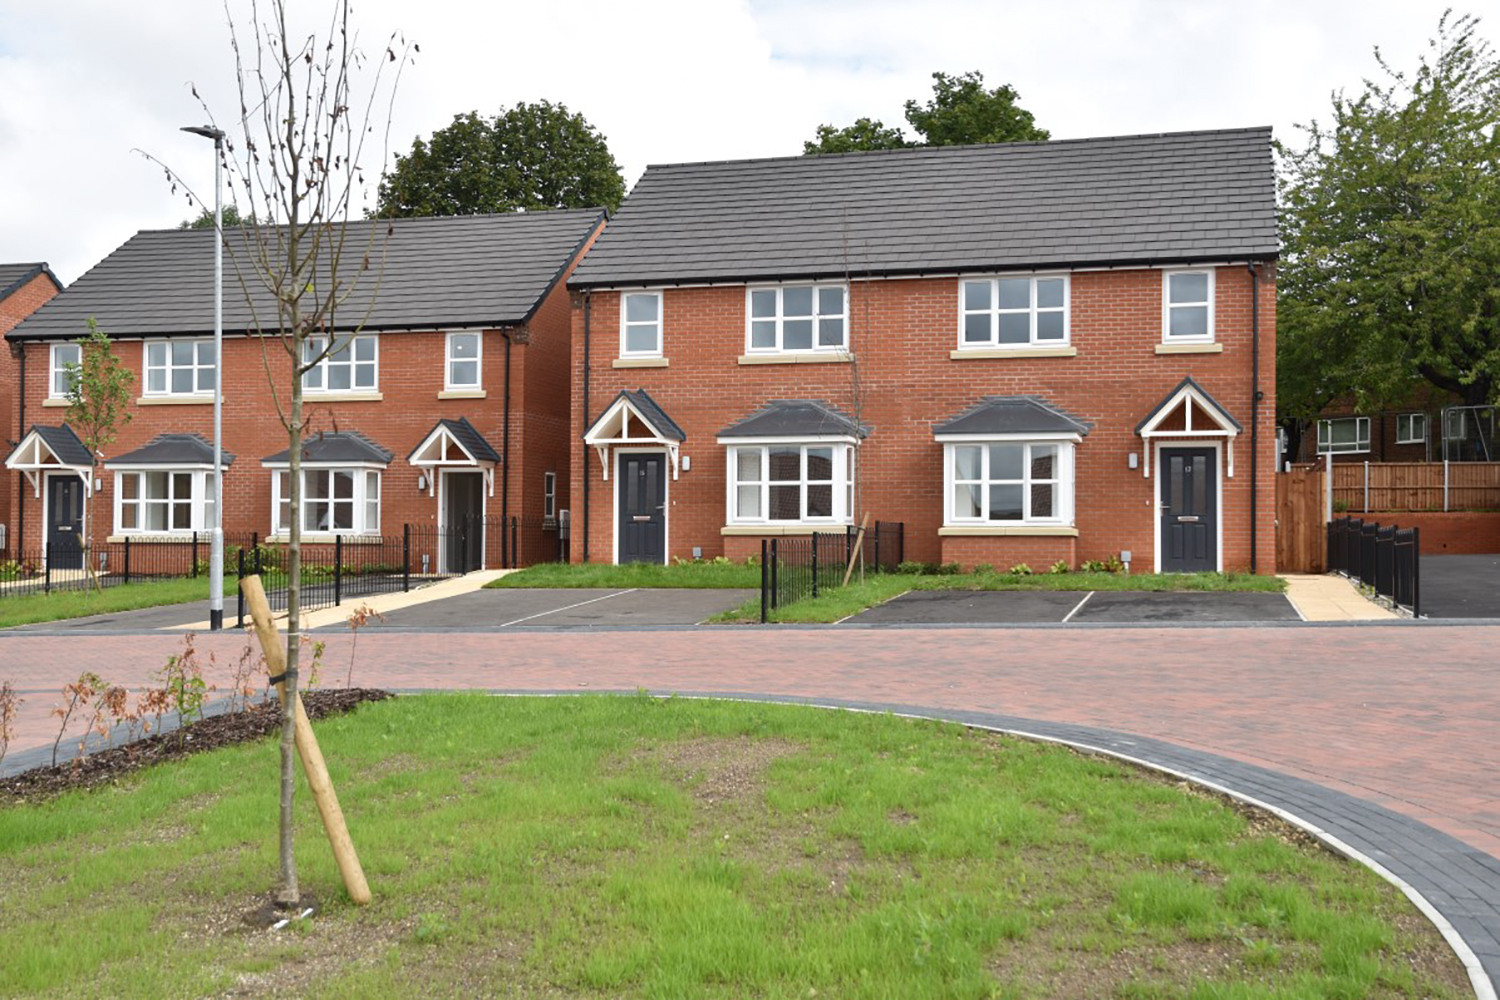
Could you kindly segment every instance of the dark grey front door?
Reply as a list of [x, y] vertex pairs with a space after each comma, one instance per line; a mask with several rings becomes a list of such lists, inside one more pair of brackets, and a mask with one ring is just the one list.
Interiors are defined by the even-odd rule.
[[618, 513], [619, 563], [645, 562], [665, 564], [665, 455], [661, 453], [624, 453], [619, 458]]
[[78, 569], [83, 567], [83, 481], [74, 475], [52, 475], [47, 477], [47, 537], [49, 562], [53, 569]]
[[1210, 448], [1162, 448], [1160, 454], [1162, 572], [1210, 572], [1217, 570], [1217, 452]]
[[483, 505], [484, 473], [466, 473], [448, 472], [443, 474], [444, 524], [446, 534], [445, 557], [445, 570], [450, 573], [464, 573], [480, 569], [482, 564], [484, 540]]

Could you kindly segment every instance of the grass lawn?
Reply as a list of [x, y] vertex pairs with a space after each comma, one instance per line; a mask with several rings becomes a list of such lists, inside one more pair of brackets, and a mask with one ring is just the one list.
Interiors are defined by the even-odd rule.
[[[49, 621], [208, 599], [209, 583], [206, 578], [200, 577], [125, 584], [105, 587], [101, 593], [94, 590], [55, 591], [50, 594], [0, 595], [0, 628]], [[232, 601], [238, 584], [234, 577], [225, 580], [225, 599]]]
[[627, 697], [513, 698], [458, 695], [399, 698], [319, 723], [320, 736], [376, 898], [365, 910], [346, 904], [311, 802], [299, 799], [302, 886], [325, 902], [324, 912], [283, 932], [249, 930], [240, 917], [263, 899], [275, 876], [275, 746], [269, 742], [221, 750], [139, 773], [119, 786], [0, 809], [0, 996], [612, 997], [1217, 998], [1455, 998], [1467, 995], [1463, 971], [1434, 930], [1399, 893], [1372, 874], [1261, 820], [1114, 763], [942, 724], [784, 706]]

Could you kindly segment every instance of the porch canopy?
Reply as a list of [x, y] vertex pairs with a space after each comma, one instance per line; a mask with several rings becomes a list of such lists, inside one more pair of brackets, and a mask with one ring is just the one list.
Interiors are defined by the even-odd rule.
[[423, 470], [427, 479], [429, 496], [435, 495], [437, 474], [440, 469], [475, 469], [483, 472], [489, 497], [494, 497], [494, 469], [502, 460], [501, 455], [465, 417], [457, 420], [440, 419], [408, 457], [408, 463]]
[[84, 481], [85, 495], [91, 494], [93, 485], [91, 477], [92, 463], [89, 451], [70, 426], [65, 423], [60, 426], [33, 425], [4, 462], [8, 469], [21, 472], [32, 485], [35, 497], [40, 498], [42, 474], [49, 472], [72, 472]]
[[1150, 478], [1150, 455], [1153, 442], [1163, 439], [1180, 439], [1186, 442], [1205, 439], [1225, 441], [1225, 471], [1227, 477], [1234, 477], [1234, 442], [1244, 428], [1211, 395], [1190, 377], [1186, 377], [1136, 426], [1136, 432], [1146, 444], [1142, 465], [1144, 478]]
[[622, 390], [600, 416], [584, 433], [585, 444], [595, 449], [601, 461], [604, 480], [609, 478], [609, 449], [615, 446], [658, 446], [667, 451], [674, 481], [679, 476], [679, 450], [686, 434], [664, 411], [643, 388], [634, 391]]

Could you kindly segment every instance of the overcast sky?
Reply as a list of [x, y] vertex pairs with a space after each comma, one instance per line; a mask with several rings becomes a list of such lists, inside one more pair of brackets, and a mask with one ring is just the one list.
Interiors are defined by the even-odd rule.
[[[1279, 0], [1258, 4], [1205, 0], [933, 0], [919, 4], [863, 0], [683, 0], [572, 0], [567, 4], [362, 0], [353, 11], [365, 46], [376, 50], [398, 29], [422, 48], [397, 93], [391, 132], [392, 154], [470, 109], [491, 115], [503, 106], [546, 98], [581, 113], [605, 134], [629, 185], [652, 163], [797, 154], [819, 123], [846, 124], [865, 114], [901, 126], [904, 100], [931, 96], [931, 72], [980, 70], [989, 86], [1010, 83], [1041, 126], [1064, 138], [1271, 124], [1287, 140], [1294, 124], [1327, 115], [1330, 93], [1375, 73], [1374, 45], [1397, 66], [1411, 67], [1434, 32], [1446, 0]], [[140, 229], [171, 227], [196, 213], [137, 149], [160, 157], [206, 194], [212, 192], [212, 157], [208, 142], [176, 131], [205, 118], [189, 87], [195, 83], [222, 126], [234, 121], [234, 80], [224, 8], [217, 0], [51, 0], [0, 0], [0, 262], [47, 261], [65, 283], [73, 280]], [[323, 0], [292, 0], [298, 11], [326, 9]], [[1480, 27], [1485, 38], [1500, 38], [1498, 17]], [[248, 0], [228, 0], [236, 13], [248, 9]], [[1486, 12], [1490, 0], [1457, 11]]]

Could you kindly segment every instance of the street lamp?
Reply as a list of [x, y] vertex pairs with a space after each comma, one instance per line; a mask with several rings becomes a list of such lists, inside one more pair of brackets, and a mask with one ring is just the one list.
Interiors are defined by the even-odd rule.
[[213, 140], [214, 144], [215, 176], [214, 239], [215, 257], [214, 316], [215, 367], [214, 371], [213, 422], [214, 514], [211, 527], [210, 584], [210, 629], [217, 632], [223, 628], [223, 576], [224, 568], [222, 464], [222, 373], [223, 365], [222, 336], [222, 264], [223, 242], [221, 192], [222, 151], [225, 132], [210, 126], [190, 126], [180, 130]]

